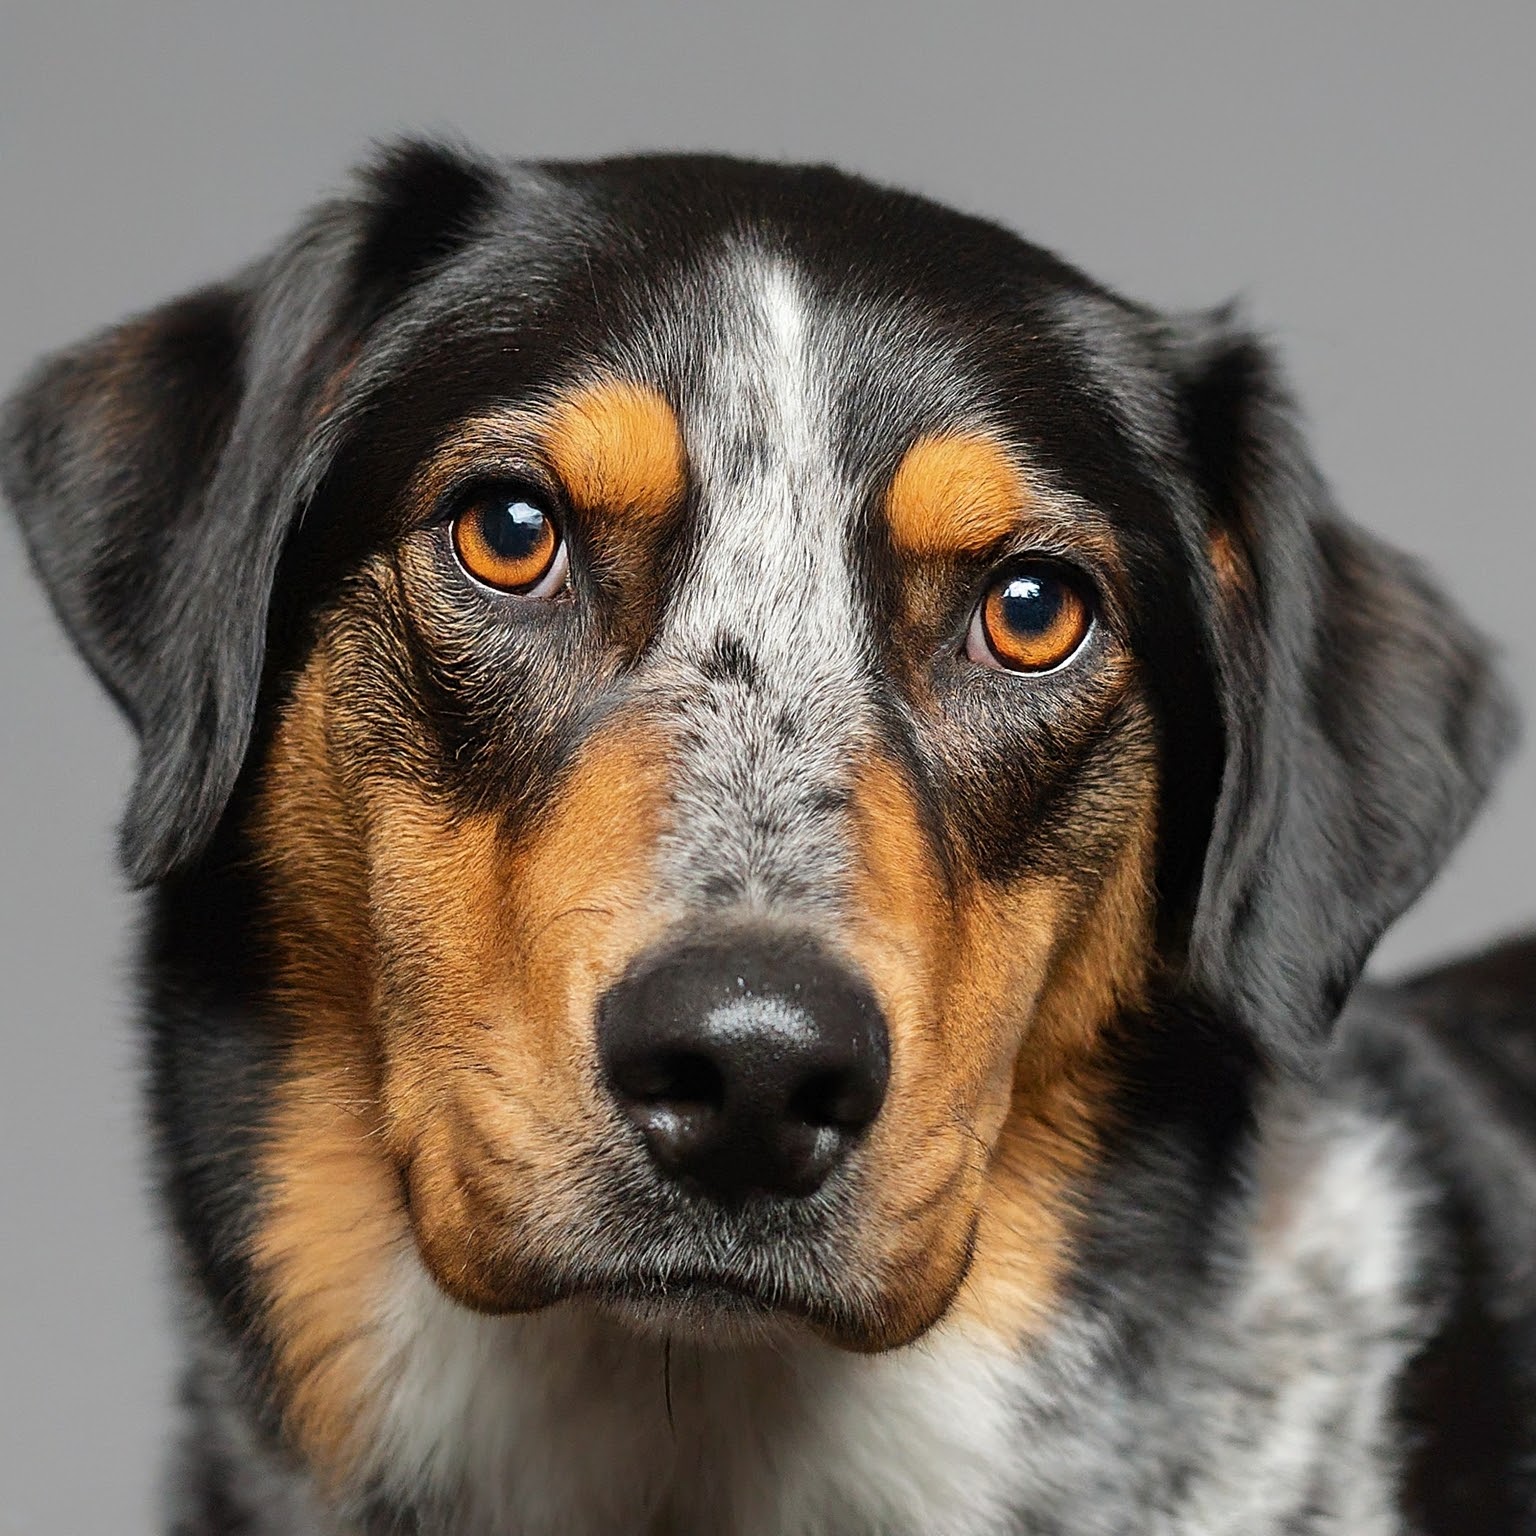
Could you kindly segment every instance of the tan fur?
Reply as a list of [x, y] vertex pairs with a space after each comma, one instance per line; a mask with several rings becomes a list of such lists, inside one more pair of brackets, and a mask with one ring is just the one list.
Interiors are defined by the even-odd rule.
[[[385, 1088], [394, 1151], [408, 1171], [417, 1235], [438, 1281], [469, 1306], [515, 1311], [551, 1300], [540, 1266], [559, 1261], [561, 1196], [578, 1179], [584, 1156], [611, 1131], [612, 1114], [602, 1096], [592, 1039], [597, 998], [656, 930], [663, 917], [648, 902], [647, 865], [656, 837], [659, 753], [640, 728], [617, 726], [592, 739], [543, 826], [525, 848], [505, 850], [480, 831], [454, 836], [424, 817], [412, 832], [390, 827], [388, 864], [401, 909], [380, 906], [379, 921], [410, 928], [405, 908], [429, 908], [396, 999], [402, 1027]], [[556, 1251], [542, 1253], [529, 1236], [534, 1225], [547, 1232]], [[444, 1113], [443, 1094], [448, 1081], [455, 1087], [457, 1114]]]
[[990, 1331], [1013, 1341], [1043, 1322], [1071, 1251], [1074, 1185], [1092, 1165], [1104, 1130], [1113, 1077], [1106, 1055], [1105, 1025], [1122, 1009], [1135, 1007], [1143, 998], [1153, 951], [1152, 865], [1155, 848], [1154, 782], [1149, 776], [1116, 863], [1083, 912], [1063, 913], [1054, 953], [1014, 1069], [1007, 1118], [997, 1142], [980, 1211], [971, 1273], [954, 1309], [957, 1317], [973, 1317]]
[[369, 1395], [373, 1356], [368, 1331], [394, 1259], [414, 1238], [439, 1284], [470, 1306], [512, 1311], [544, 1303], [581, 1152], [609, 1129], [592, 1064], [591, 1023], [596, 998], [663, 918], [645, 899], [659, 751], [643, 728], [619, 723], [591, 739], [540, 830], [523, 848], [507, 849], [491, 816], [455, 823], [405, 782], [352, 771], [339, 725], [337, 658], [324, 646], [306, 670], [283, 721], [267, 773], [257, 833], [280, 897], [272, 920], [293, 1043], [262, 1166], [271, 1195], [253, 1254], [269, 1296], [269, 1320], [293, 1432], [318, 1465], [343, 1472]]
[[369, 1015], [377, 963], [367, 917], [367, 877], [359, 826], [331, 767], [327, 742], [329, 658], [322, 650], [305, 672], [281, 730], [268, 774], [257, 844], [264, 852], [277, 904], [271, 916], [279, 957], [281, 998], [294, 1025], [285, 1086], [271, 1116], [263, 1170], [272, 1192], [252, 1257], [265, 1286], [279, 1370], [287, 1389], [289, 1424], [317, 1467], [334, 1469], [344, 1457], [370, 1373], [367, 1299], [379, 1291], [390, 1253], [408, 1236], [399, 1194], [377, 1142], [383, 1127], [379, 1103], [378, 1053]]
[[551, 473], [575, 507], [604, 519], [655, 521], [676, 508], [686, 488], [686, 457], [680, 427], [671, 406], [649, 385], [610, 379], [555, 398], [541, 407], [497, 410], [462, 420], [440, 443], [413, 481], [407, 500], [429, 506], [452, 484], [477, 471], [511, 473], [522, 463]]
[[672, 408], [652, 387], [615, 379], [591, 386], [557, 403], [545, 433], [545, 446], [555, 468], [576, 505], [614, 515], [655, 516], [671, 510], [682, 497], [687, 472], [681, 431]]
[[907, 451], [886, 492], [884, 511], [893, 540], [903, 552], [922, 557], [949, 557], [980, 554], [994, 546], [1019, 525], [1034, 499], [1008, 449], [991, 437], [979, 435], [944, 435], [922, 437]]
[[862, 872], [852, 898], [852, 951], [877, 984], [892, 1035], [893, 1075], [886, 1108], [870, 1134], [869, 1155], [882, 1170], [883, 1181], [860, 1230], [861, 1251], [885, 1281], [888, 1336], [909, 1337], [950, 1305], [995, 1331], [1019, 1335], [1044, 1320], [1066, 1263], [1071, 1234], [1072, 1188], [1093, 1159], [1109, 1084], [1102, 1059], [1104, 1023], [1140, 992], [1151, 947], [1152, 778], [1149, 771], [1114, 869], [1097, 889], [1079, 890], [1059, 878], [1026, 877], [1002, 888], [959, 870], [946, 885], [913, 797], [895, 766], [879, 761], [864, 768], [855, 798]]
[[1247, 563], [1235, 540], [1227, 530], [1217, 527], [1210, 532], [1208, 540], [1211, 563], [1220, 588], [1230, 597], [1242, 594], [1250, 585]]

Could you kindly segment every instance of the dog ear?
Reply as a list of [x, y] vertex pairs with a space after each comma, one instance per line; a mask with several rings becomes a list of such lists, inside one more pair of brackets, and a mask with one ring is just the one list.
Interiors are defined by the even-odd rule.
[[234, 789], [249, 743], [262, 675], [271, 587], [285, 538], [324, 473], [330, 446], [319, 429], [345, 372], [372, 326], [414, 281], [466, 237], [499, 185], [497, 171], [440, 147], [407, 142], [385, 152], [362, 176], [359, 195], [320, 207], [283, 246], [230, 283], [192, 294], [43, 362], [9, 402], [0, 423], [0, 481], [22, 524], [32, 559], [65, 626], [139, 734], [140, 766], [119, 835], [123, 864], [135, 884], [153, 882], [185, 864], [206, 846]]
[[1423, 567], [1339, 518], [1299, 432], [1296, 411], [1263, 347], [1219, 318], [1184, 338], [1182, 399], [1193, 459], [1206, 501], [1204, 623], [1224, 744], [1220, 783], [1189, 936], [1188, 981], [1209, 1005], [1244, 1022], [1270, 1060], [1294, 1067], [1309, 1066], [1381, 934], [1425, 886], [1465, 830], [1513, 736], [1512, 717], [1482, 643]]

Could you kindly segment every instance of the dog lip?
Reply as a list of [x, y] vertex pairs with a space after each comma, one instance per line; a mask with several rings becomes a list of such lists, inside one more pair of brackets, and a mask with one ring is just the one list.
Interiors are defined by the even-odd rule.
[[725, 1270], [697, 1269], [661, 1274], [622, 1275], [611, 1278], [600, 1287], [602, 1294], [614, 1300], [655, 1304], [706, 1301], [712, 1298], [727, 1298], [736, 1303], [745, 1302], [763, 1310], [800, 1313], [789, 1296], [769, 1297], [764, 1286]]

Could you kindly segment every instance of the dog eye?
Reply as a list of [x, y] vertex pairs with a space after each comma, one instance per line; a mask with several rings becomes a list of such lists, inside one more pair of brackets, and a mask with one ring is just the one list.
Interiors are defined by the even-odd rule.
[[546, 597], [558, 591], [566, 579], [568, 562], [565, 543], [540, 491], [514, 483], [496, 483], [474, 488], [459, 504], [452, 523], [453, 546], [461, 566], [474, 579], [497, 590], [529, 597]]
[[995, 579], [976, 608], [967, 638], [966, 655], [974, 662], [1004, 670], [1037, 674], [1061, 666], [1079, 651], [1093, 624], [1094, 611], [1087, 583], [1065, 567], [1042, 561], [1013, 567]]

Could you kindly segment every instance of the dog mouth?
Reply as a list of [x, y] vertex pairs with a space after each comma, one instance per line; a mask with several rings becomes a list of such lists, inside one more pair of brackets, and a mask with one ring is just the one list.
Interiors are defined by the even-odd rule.
[[759, 1335], [774, 1328], [808, 1322], [808, 1308], [787, 1298], [780, 1287], [766, 1286], [729, 1271], [696, 1270], [666, 1276], [636, 1275], [609, 1282], [589, 1292], [589, 1301], [642, 1332], [671, 1335], [680, 1331], [700, 1337], [720, 1336], [731, 1338]]
[[964, 1277], [965, 1265], [947, 1266], [934, 1277], [920, 1261], [895, 1274], [877, 1251], [861, 1250], [842, 1210], [814, 1198], [790, 1208], [767, 1201], [728, 1212], [671, 1192], [644, 1201], [602, 1203], [601, 1214], [568, 1211], [525, 1232], [519, 1245], [500, 1247], [481, 1267], [464, 1263], [465, 1247], [427, 1244], [420, 1250], [440, 1288], [473, 1310], [489, 1314], [531, 1313], [551, 1307], [594, 1313], [639, 1336], [655, 1339], [682, 1337], [703, 1345], [779, 1344], [809, 1337], [862, 1354], [906, 1342], [935, 1321]]
[[789, 1225], [770, 1220], [741, 1226], [716, 1212], [705, 1219], [678, 1226], [660, 1223], [646, 1231], [642, 1223], [606, 1252], [588, 1253], [555, 1282], [568, 1300], [597, 1308], [643, 1333], [741, 1337], [807, 1329], [826, 1336], [862, 1333], [862, 1317], [839, 1242], [826, 1233], [785, 1230]]
[[538, 1204], [507, 1210], [482, 1207], [465, 1223], [461, 1207], [440, 1227], [428, 1220], [439, 1207], [422, 1200], [411, 1210], [419, 1250], [442, 1290], [471, 1309], [488, 1314], [534, 1313], [550, 1306], [592, 1312], [644, 1337], [685, 1336], [698, 1342], [802, 1339], [808, 1335], [862, 1354], [913, 1338], [937, 1317], [964, 1276], [965, 1264], [930, 1264], [924, 1253], [896, 1266], [859, 1220], [860, 1189], [844, 1180], [795, 1201], [754, 1194], [730, 1204], [704, 1198], [676, 1182], [662, 1182], [632, 1160], [616, 1158], [586, 1167], [584, 1180], [562, 1200], [558, 1188]]
[[689, 1257], [661, 1265], [617, 1265], [605, 1273], [586, 1277], [572, 1288], [572, 1295], [647, 1332], [739, 1333], [798, 1326], [822, 1331], [846, 1321], [838, 1299], [841, 1287], [817, 1266], [792, 1264], [787, 1253], [760, 1255], [757, 1263], [712, 1263]]

